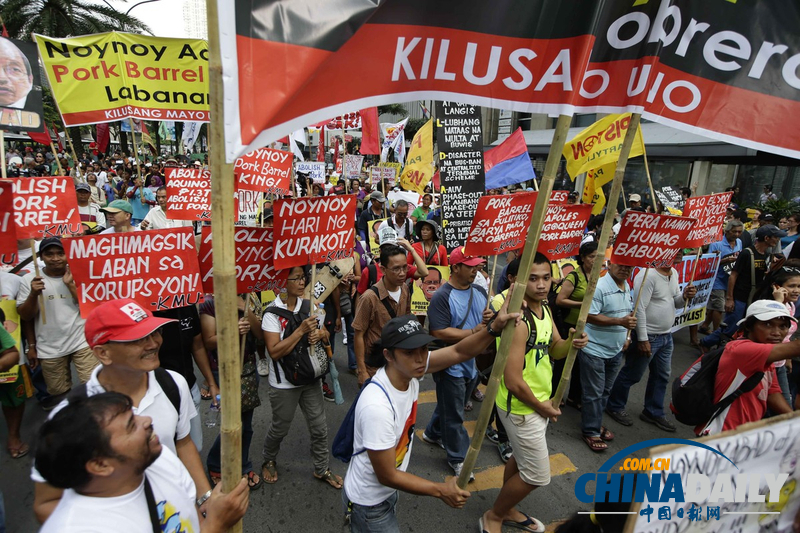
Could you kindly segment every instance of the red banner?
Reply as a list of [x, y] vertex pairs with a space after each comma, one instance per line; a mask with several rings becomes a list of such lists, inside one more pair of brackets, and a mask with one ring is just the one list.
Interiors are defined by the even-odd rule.
[[14, 212], [13, 205], [13, 186], [11, 182], [7, 181], [0, 181], [0, 255], [4, 255], [10, 257], [18, 252], [17, 238], [17, 234], [13, 216]]
[[237, 190], [244, 190], [285, 195], [289, 193], [291, 185], [291, 171], [293, 159], [293, 154], [288, 151], [277, 150], [265, 148], [259, 148], [237, 159], [233, 170], [237, 180]]
[[333, 196], [276, 200], [274, 204], [275, 253], [274, 258], [275, 268], [281, 269], [335, 261], [352, 255], [354, 244], [354, 226], [356, 203], [356, 195], [337, 195]]
[[616, 264], [652, 268], [666, 268], [672, 266], [677, 255], [697, 221], [689, 218], [628, 211], [621, 222], [621, 228], [615, 240], [611, 262]]
[[691, 231], [684, 246], [688, 248], [694, 248], [704, 246], [720, 240], [723, 236], [724, 225], [727, 208], [732, 198], [733, 192], [727, 192], [703, 196], [691, 197], [686, 200], [683, 212], [683, 216], [697, 219], [697, 223]]
[[522, 247], [526, 237], [538, 193], [532, 192], [509, 195], [500, 195], [484, 196], [480, 198], [465, 245], [465, 255], [496, 255]]
[[[285, 286], [286, 279], [273, 266], [273, 228], [236, 227], [234, 231], [236, 246], [236, 259], [237, 293], [246, 293], [280, 289]], [[200, 270], [203, 287], [206, 293], [213, 293], [213, 256], [211, 227], [205, 225], [202, 229], [202, 235], [199, 258]]]
[[120, 298], [131, 298], [153, 311], [163, 310], [196, 304], [202, 301], [203, 290], [201, 282], [194, 235], [190, 227], [147, 231], [104, 234], [67, 239], [63, 240], [68, 261], [77, 286], [81, 314], [85, 317], [95, 307], [103, 302]]
[[211, 219], [211, 175], [209, 170], [203, 169], [191, 169], [170, 167], [165, 170], [167, 199], [169, 207], [168, 218], [175, 220], [200, 220], [207, 221]]
[[81, 233], [82, 229], [78, 208], [74, 182], [71, 177], [39, 177], [37, 178], [16, 178], [12, 180], [14, 193], [13, 206], [17, 235], [19, 239], [71, 235]]
[[580, 244], [590, 217], [592, 208], [592, 204], [567, 205], [561, 204], [553, 205], [551, 200], [546, 216], [538, 245], [538, 251], [544, 254], [551, 260], [561, 259], [578, 255]]

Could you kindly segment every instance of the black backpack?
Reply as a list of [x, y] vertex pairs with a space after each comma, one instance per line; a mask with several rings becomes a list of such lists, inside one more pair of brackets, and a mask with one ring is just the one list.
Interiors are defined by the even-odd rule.
[[738, 398], [743, 394], [752, 391], [764, 376], [764, 372], [757, 372], [744, 380], [736, 390], [718, 402], [714, 403], [715, 380], [720, 360], [724, 352], [724, 347], [720, 347], [700, 357], [679, 377], [673, 381], [672, 392], [672, 399], [670, 408], [679, 422], [690, 426], [707, 425], [724, 411]]
[[[273, 364], [275, 368], [275, 375], [277, 382], [282, 383], [278, 369], [279, 363], [286, 378], [291, 384], [299, 386], [311, 384], [327, 373], [328, 366], [326, 357], [319, 374], [312, 363], [310, 351], [311, 347], [307, 335], [303, 335], [300, 340], [294, 347], [291, 352], [277, 361], [273, 360]], [[267, 307], [264, 311], [284, 318], [287, 322], [284, 332], [284, 338], [290, 336], [310, 314], [310, 301], [303, 299], [299, 312], [295, 313], [289, 310], [271, 306]]]
[[552, 283], [547, 298], [547, 306], [548, 306], [556, 328], [562, 338], [566, 338], [569, 331], [569, 327], [564, 320], [569, 313], [569, 309], [558, 306], [556, 302], [558, 294], [564, 282], [567, 278], [575, 273], [575, 279], [573, 281], [573, 286], [577, 286], [577, 273], [573, 270], [558, 283]]
[[348, 464], [352, 457], [363, 453], [366, 449], [354, 451], [354, 438], [355, 412], [358, 401], [362, 392], [366, 389], [369, 384], [375, 384], [382, 390], [391, 405], [393, 413], [396, 419], [396, 413], [391, 398], [385, 388], [378, 382], [371, 379], [366, 380], [346, 414], [334, 439], [332, 445], [332, 455], [336, 458]]

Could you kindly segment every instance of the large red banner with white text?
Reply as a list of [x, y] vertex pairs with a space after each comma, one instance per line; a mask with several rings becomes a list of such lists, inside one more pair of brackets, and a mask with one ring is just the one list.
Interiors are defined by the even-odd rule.
[[696, 219], [698, 221], [687, 238], [685, 247], [692, 248], [708, 245], [721, 239], [723, 235], [723, 228], [728, 206], [732, 198], [733, 192], [727, 192], [703, 196], [691, 197], [687, 199], [683, 211], [683, 216]]
[[40, 177], [36, 178], [12, 178], [14, 194], [13, 207], [17, 235], [19, 239], [71, 235], [81, 233], [82, 228], [73, 179], [68, 177]]
[[[235, 268], [237, 281], [237, 294], [279, 289], [285, 286], [285, 275], [281, 276], [279, 271], [276, 271], [273, 265], [273, 228], [238, 227], [233, 230], [236, 246]], [[211, 227], [203, 226], [199, 257], [200, 269], [203, 286], [206, 293], [213, 293], [213, 252]]]
[[622, 218], [620, 230], [615, 240], [611, 262], [616, 264], [649, 268], [667, 268], [672, 266], [678, 254], [683, 247], [687, 237], [697, 221], [689, 218], [630, 211]]

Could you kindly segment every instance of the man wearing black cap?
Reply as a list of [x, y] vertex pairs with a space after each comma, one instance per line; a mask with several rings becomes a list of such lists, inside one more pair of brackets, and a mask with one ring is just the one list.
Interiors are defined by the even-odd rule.
[[367, 384], [356, 403], [353, 448], [354, 453], [345, 478], [343, 496], [346, 513], [350, 518], [350, 531], [399, 531], [396, 514], [398, 490], [420, 495], [435, 496], [454, 508], [462, 508], [470, 493], [457, 487], [455, 476], [442, 483], [438, 483], [407, 473], [416, 424], [419, 379], [427, 373], [440, 371], [457, 364], [471, 360], [488, 346], [500, 333], [508, 321], [520, 318], [518, 314], [508, 315], [506, 303], [488, 325], [453, 345], [430, 353], [426, 345], [436, 339], [428, 334], [414, 315], [404, 315], [392, 319], [383, 327], [381, 335], [381, 351], [370, 364], [381, 368]]
[[[72, 274], [69, 269], [61, 239], [57, 237], [49, 237], [41, 241], [38, 253], [45, 264], [41, 277], [32, 272], [23, 277], [18, 296], [18, 311], [21, 319], [35, 322], [33, 330], [25, 330], [29, 346], [28, 357], [30, 365], [34, 368], [40, 363], [48, 392], [52, 397], [44, 407], [52, 409], [72, 387], [70, 362], [74, 363], [81, 383], [88, 381], [93, 370], [99, 363], [83, 336], [85, 320], [81, 317], [78, 305], [77, 291]], [[45, 322], [40, 311], [40, 301], [45, 305]]]

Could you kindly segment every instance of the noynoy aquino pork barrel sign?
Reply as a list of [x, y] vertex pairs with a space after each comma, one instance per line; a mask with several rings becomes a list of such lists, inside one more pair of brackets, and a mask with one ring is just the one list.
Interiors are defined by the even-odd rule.
[[354, 226], [352, 222], [355, 218], [356, 195], [336, 195], [332, 196], [276, 200], [274, 206], [274, 267], [281, 269], [335, 261], [352, 255], [355, 242]]
[[34, 34], [47, 77], [66, 126], [111, 122], [131, 118], [166, 121], [209, 121], [208, 47], [206, 41], [195, 39], [174, 39], [114, 32], [60, 39]]
[[131, 298], [152, 311], [156, 311], [197, 304], [202, 301], [203, 294], [193, 228], [183, 227], [159, 230], [104, 234], [64, 239], [65, 252], [76, 283], [81, 314], [85, 318], [99, 303], [120, 298]]
[[684, 244], [691, 230], [695, 225], [697, 221], [692, 218], [637, 212], [629, 210], [621, 221], [621, 227], [615, 241], [611, 262], [615, 264], [651, 268], [667, 268], [671, 267]]
[[[237, 293], [246, 293], [280, 289], [285, 286], [286, 280], [273, 266], [273, 229], [256, 227], [238, 227], [233, 230], [236, 247], [236, 256], [235, 265], [237, 284]], [[214, 293], [213, 276], [213, 252], [211, 227], [203, 226], [199, 258], [203, 286], [206, 293]]]

